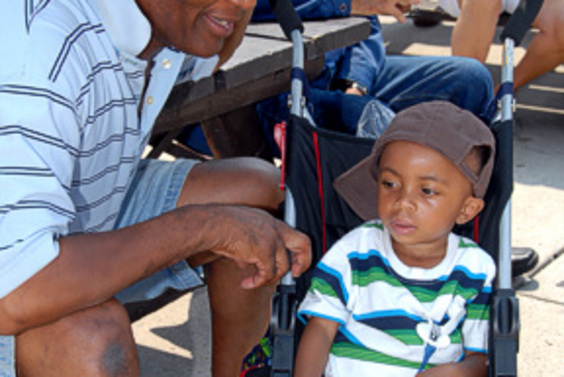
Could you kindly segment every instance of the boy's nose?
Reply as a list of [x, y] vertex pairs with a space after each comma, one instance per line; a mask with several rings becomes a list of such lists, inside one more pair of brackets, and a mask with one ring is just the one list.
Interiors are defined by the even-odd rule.
[[396, 197], [395, 205], [400, 208], [406, 210], [410, 211], [414, 211], [416, 209], [416, 205], [412, 197], [412, 194], [407, 190], [403, 190], [397, 198]]

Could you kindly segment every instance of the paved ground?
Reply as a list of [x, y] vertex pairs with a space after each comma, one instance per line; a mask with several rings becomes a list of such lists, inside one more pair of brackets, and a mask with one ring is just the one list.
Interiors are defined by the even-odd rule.
[[[518, 104], [516, 116], [515, 151], [515, 185], [512, 203], [512, 219], [513, 245], [534, 247], [540, 255], [540, 265], [532, 274], [515, 282], [520, 305], [520, 314], [522, 323], [518, 359], [519, 375], [527, 377], [564, 377], [564, 360], [561, 355], [564, 345], [564, 259], [558, 257], [564, 250], [564, 183], [564, 67], [560, 68], [523, 88], [518, 95]], [[142, 377], [154, 377], [209, 376], [209, 327], [205, 289], [199, 289], [134, 324], [134, 331], [141, 357]], [[431, 28], [418, 28], [409, 23], [403, 26], [393, 22], [390, 18], [383, 17], [384, 35], [390, 53], [449, 55], [449, 38], [453, 23], [446, 22]], [[495, 77], [499, 77], [499, 64], [501, 57], [501, 49], [497, 44], [491, 51], [488, 66]], [[517, 60], [522, 54], [522, 48], [516, 51]]]

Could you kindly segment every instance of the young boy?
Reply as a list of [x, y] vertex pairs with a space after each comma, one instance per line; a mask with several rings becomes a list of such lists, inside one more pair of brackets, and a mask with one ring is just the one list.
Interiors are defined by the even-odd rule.
[[493, 259], [473, 242], [450, 232], [454, 225], [464, 223], [475, 217], [484, 207], [483, 198], [492, 172], [494, 157], [494, 138], [489, 129], [474, 115], [447, 102], [429, 102], [412, 107], [399, 113], [375, 144], [371, 155], [338, 178], [335, 183], [336, 190], [362, 218], [369, 221], [346, 235], [333, 246], [316, 267], [309, 290], [298, 311], [300, 318], [309, 318], [298, 348], [295, 376], [362, 376], [395, 377], [410, 376], [486, 376], [489, 302], [495, 270]]

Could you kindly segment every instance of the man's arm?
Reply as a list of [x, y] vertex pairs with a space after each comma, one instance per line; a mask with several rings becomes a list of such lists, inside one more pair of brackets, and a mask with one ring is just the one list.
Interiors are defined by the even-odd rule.
[[[406, 19], [405, 14], [411, 5], [418, 4], [421, 0], [341, 0], [337, 1], [325, 0], [308, 0], [306, 1], [293, 1], [296, 10], [300, 17], [304, 20], [327, 19], [335, 17], [346, 17], [352, 15], [372, 16], [375, 15], [391, 15], [403, 23]], [[255, 13], [253, 16], [253, 21], [269, 21], [273, 20], [273, 16], [267, 0], [258, 0]]]
[[306, 236], [296, 231], [262, 211], [249, 208], [217, 205], [194, 205], [180, 208], [149, 221], [111, 232], [68, 236], [60, 239], [60, 254], [55, 260], [18, 288], [0, 300], [0, 334], [17, 334], [34, 327], [52, 322], [72, 312], [104, 302], [129, 285], [191, 255], [206, 251], [232, 259], [242, 264], [253, 264], [258, 272], [241, 282], [243, 287], [252, 288], [277, 281], [289, 268], [288, 249], [292, 255], [292, 273], [296, 276], [302, 273], [309, 265], [309, 242]]

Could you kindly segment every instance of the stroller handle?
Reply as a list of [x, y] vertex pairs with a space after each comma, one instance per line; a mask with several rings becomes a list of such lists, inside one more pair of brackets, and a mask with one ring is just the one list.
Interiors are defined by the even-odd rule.
[[295, 10], [291, 0], [269, 0], [269, 3], [272, 9], [272, 11], [277, 21], [279, 22], [284, 33], [289, 40], [293, 40], [291, 36], [294, 30], [299, 30], [301, 34], [304, 29], [302, 22], [299, 16]]
[[543, 4], [543, 0], [521, 0], [518, 6], [507, 22], [500, 36], [502, 44], [507, 38], [511, 38], [514, 42], [516, 47], [520, 44], [524, 36], [535, 19]]

